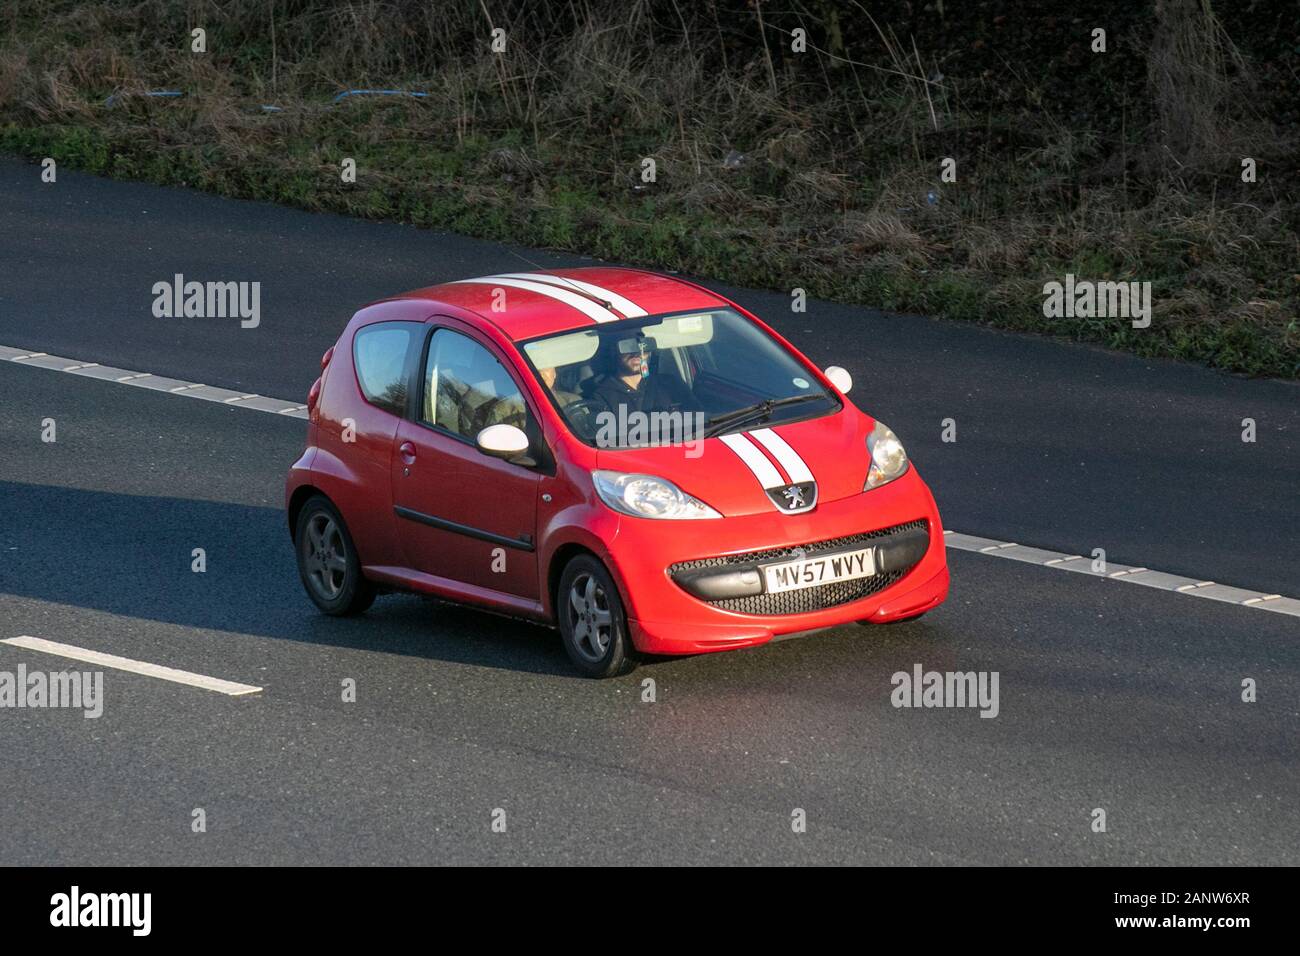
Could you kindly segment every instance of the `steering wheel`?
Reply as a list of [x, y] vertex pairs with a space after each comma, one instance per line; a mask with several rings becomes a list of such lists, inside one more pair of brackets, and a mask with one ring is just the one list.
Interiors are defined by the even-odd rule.
[[609, 410], [605, 402], [599, 399], [579, 399], [564, 406], [563, 411], [573, 428], [585, 437], [594, 438], [597, 432], [595, 421], [596, 416]]

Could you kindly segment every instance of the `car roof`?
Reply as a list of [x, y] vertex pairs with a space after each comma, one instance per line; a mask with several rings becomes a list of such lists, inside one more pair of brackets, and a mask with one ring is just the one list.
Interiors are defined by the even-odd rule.
[[515, 341], [591, 326], [601, 322], [694, 309], [711, 309], [727, 305], [726, 300], [686, 281], [647, 271], [615, 267], [585, 267], [555, 270], [505, 273], [442, 283], [391, 297], [395, 299], [423, 299], [468, 310], [499, 327], [510, 338]]

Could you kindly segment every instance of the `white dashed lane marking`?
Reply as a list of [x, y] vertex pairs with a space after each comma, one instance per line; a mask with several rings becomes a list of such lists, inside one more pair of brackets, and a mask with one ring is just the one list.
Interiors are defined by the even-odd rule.
[[303, 419], [307, 418], [307, 407], [303, 404], [156, 375], [151, 373], [134, 371], [0, 345], [0, 359], [57, 371], [210, 401]]
[[[1132, 567], [1107, 561], [1103, 570], [1093, 570], [1093, 558], [1042, 549], [951, 531], [945, 531], [946, 547], [1149, 587], [1167, 591], [1300, 617], [1300, 599], [1224, 585], [1212, 581], [1185, 577], [1142, 567]], [[0, 359], [139, 387], [302, 419], [308, 418], [306, 405], [146, 373], [127, 370], [0, 345]]]
[[23, 635], [13, 638], [0, 640], [0, 644], [28, 649], [96, 665], [100, 667], [114, 669], [199, 688], [231, 696], [240, 696], [260, 692], [261, 687], [239, 683], [141, 661], [134, 660], [92, 650], [30, 636]]
[[1052, 551], [950, 531], [945, 531], [945, 542], [948, 548], [971, 552], [1120, 581], [1173, 592], [1292, 615], [1300, 617], [1300, 600], [1269, 593], [1227, 586], [1211, 581], [1187, 577], [1141, 567], [1134, 567], [1107, 561], [1100, 563], [1089, 557]]

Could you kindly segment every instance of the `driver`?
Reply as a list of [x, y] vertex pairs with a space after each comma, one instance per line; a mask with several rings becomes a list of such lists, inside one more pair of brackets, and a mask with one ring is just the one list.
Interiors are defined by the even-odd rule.
[[617, 416], [621, 405], [625, 407], [624, 415], [634, 411], [644, 413], [669, 411], [688, 405], [693, 397], [680, 380], [662, 373], [650, 373], [649, 358], [653, 348], [653, 340], [647, 338], [643, 333], [637, 332], [615, 340], [612, 356], [614, 371], [601, 377], [593, 391], [593, 398], [600, 400]]

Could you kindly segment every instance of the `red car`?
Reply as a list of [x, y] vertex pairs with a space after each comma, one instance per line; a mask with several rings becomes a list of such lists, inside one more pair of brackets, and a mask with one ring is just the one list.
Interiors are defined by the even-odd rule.
[[882, 623], [916, 618], [945, 600], [949, 580], [940, 518], [933, 498], [892, 431], [848, 403], [849, 373], [833, 365], [823, 373], [768, 326], [736, 304], [686, 280], [626, 268], [581, 268], [465, 279], [407, 293], [360, 309], [322, 360], [322, 375], [310, 389], [307, 447], [286, 478], [286, 508], [304, 587], [321, 610], [338, 616], [365, 610], [381, 590], [417, 591], [558, 627], [571, 660], [586, 675], [604, 677], [630, 670], [636, 653], [687, 654], [744, 647], [849, 622]]

